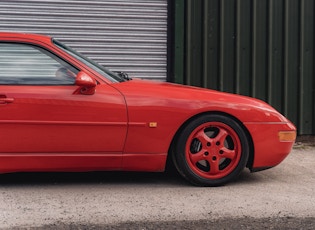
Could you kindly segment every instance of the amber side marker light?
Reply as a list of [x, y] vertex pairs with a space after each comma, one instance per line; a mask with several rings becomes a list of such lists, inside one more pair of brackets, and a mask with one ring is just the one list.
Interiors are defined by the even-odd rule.
[[158, 126], [157, 122], [149, 122], [149, 127], [152, 128], [157, 128], [157, 124]]
[[295, 141], [296, 137], [296, 131], [280, 131], [278, 134], [279, 140], [282, 142], [288, 142]]

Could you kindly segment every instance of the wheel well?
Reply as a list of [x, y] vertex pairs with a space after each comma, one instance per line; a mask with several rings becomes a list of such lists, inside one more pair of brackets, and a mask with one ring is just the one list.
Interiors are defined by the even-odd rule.
[[179, 133], [193, 120], [198, 118], [204, 115], [211, 114], [223, 115], [228, 117], [232, 119], [238, 123], [243, 129], [247, 137], [249, 144], [249, 156], [248, 161], [246, 167], [250, 169], [252, 168], [254, 157], [254, 146], [252, 138], [248, 130], [243, 124], [242, 122], [235, 117], [227, 113], [216, 111], [212, 111], [214, 112], [206, 112], [198, 114], [192, 117], [185, 121], [177, 131], [172, 140], [171, 144], [169, 148], [167, 159], [168, 164], [170, 164], [174, 148], [178, 138]]

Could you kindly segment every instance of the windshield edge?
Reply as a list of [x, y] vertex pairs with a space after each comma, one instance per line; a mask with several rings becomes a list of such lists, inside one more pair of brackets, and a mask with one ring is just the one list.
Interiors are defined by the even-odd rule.
[[103, 77], [109, 80], [114, 83], [120, 82], [124, 82], [125, 80], [117, 74], [109, 70], [103, 66], [97, 63], [91, 59], [83, 55], [77, 51], [68, 46], [54, 38], [52, 38], [52, 43], [65, 52], [70, 55], [74, 58], [82, 62], [89, 67], [98, 73]]

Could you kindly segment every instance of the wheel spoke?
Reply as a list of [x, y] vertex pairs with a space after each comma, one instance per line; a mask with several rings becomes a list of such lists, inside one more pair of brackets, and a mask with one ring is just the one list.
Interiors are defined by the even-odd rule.
[[204, 155], [203, 151], [200, 151], [200, 152], [192, 154], [191, 152], [190, 157], [190, 158], [193, 164], [196, 165], [197, 163], [198, 162], [202, 160], [204, 160]]
[[214, 139], [215, 142], [217, 146], [224, 146], [224, 142], [226, 139], [228, 135], [228, 132], [227, 131], [223, 129], [219, 129], [219, 133], [217, 135]]
[[212, 141], [206, 134], [204, 131], [204, 128], [203, 130], [198, 132], [196, 136], [197, 139], [201, 142], [203, 146], [205, 146]]
[[236, 151], [235, 150], [231, 150], [224, 147], [224, 149], [223, 147], [220, 151], [220, 157], [222, 158], [226, 158], [231, 159], [231, 160], [235, 158], [236, 154]]
[[209, 161], [210, 167], [210, 173], [211, 175], [215, 175], [219, 173], [220, 169], [219, 171], [219, 160], [211, 161], [213, 160]]

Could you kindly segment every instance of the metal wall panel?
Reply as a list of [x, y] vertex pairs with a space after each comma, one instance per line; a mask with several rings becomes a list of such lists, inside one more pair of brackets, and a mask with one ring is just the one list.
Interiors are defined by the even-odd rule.
[[[175, 21], [176, 33], [183, 33], [183, 38], [175, 34], [175, 59], [174, 64], [175, 74], [174, 81], [181, 83], [204, 87], [256, 97], [269, 103], [285, 115], [297, 125], [299, 134], [315, 135], [315, 95], [314, 58], [315, 4], [313, 0], [183, 0], [176, 0], [176, 20], [183, 18], [183, 22]], [[178, 50], [182, 46], [183, 52]], [[183, 73], [180, 77], [178, 73]]]
[[6, 1], [0, 1], [0, 31], [10, 31], [27, 32], [51, 35], [68, 44], [72, 47], [100, 63], [114, 70], [126, 71], [132, 76], [165, 80], [167, 72], [167, 0], [153, 0], [149, 1], [141, 0], [112, 0], [108, 1], [96, 0], [66, 0], [10, 0]]

